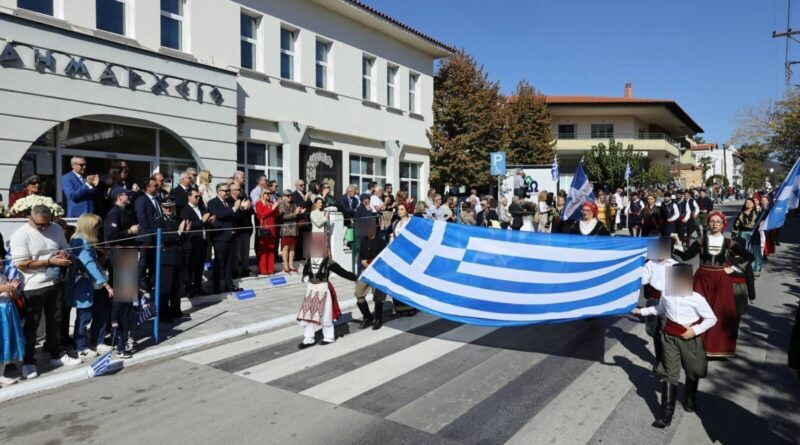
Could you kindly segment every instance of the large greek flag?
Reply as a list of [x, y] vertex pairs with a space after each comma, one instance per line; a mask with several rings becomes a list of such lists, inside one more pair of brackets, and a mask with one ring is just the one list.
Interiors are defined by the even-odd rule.
[[786, 215], [788, 211], [797, 208], [800, 203], [800, 159], [798, 159], [789, 173], [775, 194], [775, 199], [762, 224], [761, 230], [771, 230], [779, 228], [784, 225]]
[[628, 313], [638, 300], [643, 265], [645, 261], [647, 238], [625, 237], [591, 237], [501, 230], [455, 224], [412, 217], [397, 239], [390, 244], [362, 274], [363, 280], [400, 301], [443, 318], [471, 324], [495, 326], [507, 326], [566, 321], [599, 316]]

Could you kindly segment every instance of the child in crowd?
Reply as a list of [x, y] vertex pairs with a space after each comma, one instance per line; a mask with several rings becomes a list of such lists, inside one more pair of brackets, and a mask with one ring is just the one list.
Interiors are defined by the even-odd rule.
[[16, 383], [16, 379], [8, 378], [4, 376], [6, 364], [22, 360], [25, 348], [25, 340], [15, 302], [18, 299], [17, 290], [20, 280], [16, 279], [9, 281], [6, 276], [0, 271], [0, 387], [4, 387]]
[[665, 323], [659, 338], [662, 346], [662, 356], [656, 370], [662, 382], [661, 413], [659, 417], [652, 425], [657, 428], [665, 428], [671, 424], [676, 402], [677, 384], [680, 378], [680, 372], [682, 367], [686, 375], [686, 396], [684, 404], [685, 411], [694, 412], [696, 408], [696, 396], [699, 380], [707, 375], [707, 359], [700, 335], [716, 324], [717, 318], [704, 297], [693, 290], [693, 273], [691, 265], [678, 264], [668, 267], [666, 288], [657, 306], [633, 309], [632, 314], [644, 316], [657, 315], [665, 317]]
[[[678, 263], [671, 256], [671, 238], [659, 238], [653, 240], [648, 243], [647, 261], [644, 266], [643, 271], [642, 284], [644, 287], [644, 296], [646, 300], [646, 307], [656, 306], [665, 289], [667, 268]], [[661, 344], [659, 338], [663, 325], [661, 318], [657, 316], [648, 316], [646, 319], [646, 331], [654, 340], [655, 361], [654, 368], [660, 363], [662, 354]]]

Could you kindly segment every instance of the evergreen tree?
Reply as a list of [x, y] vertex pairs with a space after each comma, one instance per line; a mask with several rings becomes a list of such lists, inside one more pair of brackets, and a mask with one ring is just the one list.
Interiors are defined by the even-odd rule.
[[474, 59], [462, 50], [444, 60], [434, 79], [434, 97], [433, 104], [434, 124], [427, 134], [431, 144], [431, 165], [430, 184], [441, 191], [445, 185], [482, 186], [490, 183], [489, 152], [504, 150], [504, 121], [503, 108], [505, 100], [499, 91], [498, 83], [489, 81], [483, 67], [477, 65]]
[[[631, 172], [631, 182], [638, 182], [642, 180], [650, 180], [649, 174], [645, 178], [641, 169], [641, 165], [643, 157], [641, 153], [635, 153], [633, 145], [624, 146], [622, 142], [617, 142], [611, 137], [607, 146], [603, 143], [593, 146], [591, 150], [585, 153], [584, 160], [584, 168], [589, 179], [597, 186], [606, 186], [609, 190], [619, 187], [625, 187], [626, 182], [624, 176], [626, 165], [630, 164]], [[656, 174], [661, 172], [652, 172]]]
[[545, 97], [534, 89], [527, 81], [523, 80], [518, 85], [514, 97], [508, 101], [506, 112], [507, 118], [507, 133], [508, 163], [516, 165], [539, 165], [552, 163], [554, 155], [554, 138], [552, 132], [550, 115], [545, 104]]

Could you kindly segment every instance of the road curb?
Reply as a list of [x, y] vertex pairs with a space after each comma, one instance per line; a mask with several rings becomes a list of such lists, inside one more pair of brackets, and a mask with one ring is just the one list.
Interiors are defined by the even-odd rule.
[[[268, 331], [296, 320], [296, 314], [290, 314], [237, 328], [230, 329], [201, 337], [190, 339], [171, 345], [155, 347], [136, 354], [133, 358], [126, 360], [112, 360], [112, 367], [121, 369], [137, 367], [146, 363], [175, 356], [221, 342]], [[89, 373], [90, 363], [71, 371], [47, 376], [41, 376], [30, 381], [23, 380], [14, 385], [0, 389], [0, 403], [9, 401], [30, 395], [59, 388], [66, 385], [92, 379]], [[350, 309], [356, 306], [355, 300], [351, 299], [344, 304], [340, 303], [340, 309]], [[302, 336], [299, 329], [298, 337]]]

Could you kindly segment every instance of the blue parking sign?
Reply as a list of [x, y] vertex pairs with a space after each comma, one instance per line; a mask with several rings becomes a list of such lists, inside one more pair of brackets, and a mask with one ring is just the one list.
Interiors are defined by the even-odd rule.
[[506, 152], [491, 152], [490, 155], [490, 174], [493, 176], [504, 176], [506, 172]]

